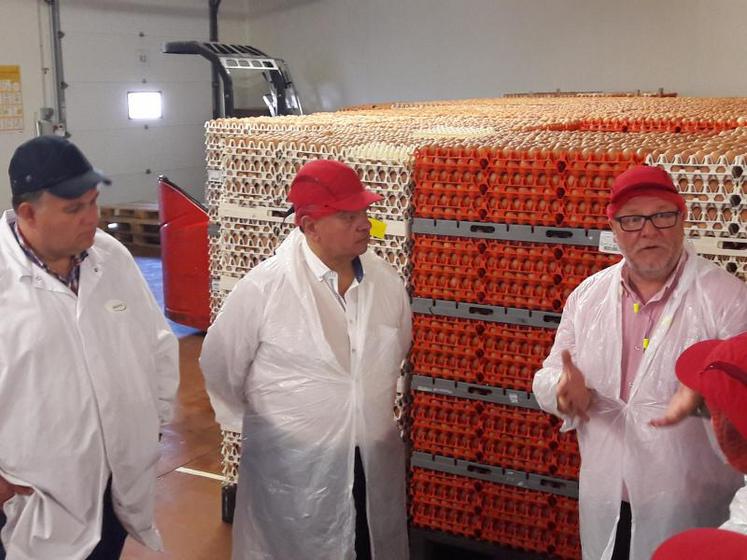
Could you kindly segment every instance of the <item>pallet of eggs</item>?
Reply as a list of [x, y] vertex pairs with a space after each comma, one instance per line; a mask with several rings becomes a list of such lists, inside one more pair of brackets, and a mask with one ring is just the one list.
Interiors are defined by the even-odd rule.
[[[335, 137], [320, 139], [317, 125], [295, 126], [284, 123], [282, 118], [268, 121], [225, 119], [209, 123], [209, 145], [219, 147], [219, 158], [211, 151], [208, 163], [220, 185], [218, 192], [209, 182], [209, 203], [211, 220], [215, 217], [211, 247], [211, 273], [213, 280], [213, 313], [217, 313], [225, 297], [239, 279], [260, 262], [273, 255], [278, 246], [294, 227], [293, 217], [287, 215], [287, 194], [297, 170], [306, 162], [317, 159], [332, 159], [345, 162], [357, 171], [364, 185], [383, 196], [383, 200], [372, 207], [369, 215], [387, 225], [383, 236], [371, 240], [371, 248], [388, 261], [406, 280], [409, 273], [406, 223], [411, 197], [411, 148], [391, 143], [354, 142], [355, 134], [345, 142], [345, 131], [339, 132], [342, 142]], [[240, 433], [224, 432], [223, 470], [228, 485], [237, 481], [237, 463], [240, 450]]]
[[[620, 257], [599, 252], [597, 246], [609, 185], [616, 175], [642, 159], [631, 149], [588, 150], [577, 141], [580, 131], [549, 134], [543, 131], [516, 134], [501, 146], [446, 147], [432, 144], [416, 152], [411, 284], [414, 298], [414, 341], [410, 362], [414, 374], [410, 426], [414, 454], [411, 460], [413, 481], [426, 476], [445, 484], [444, 475], [463, 486], [482, 485], [474, 476], [499, 470], [517, 478], [492, 480], [487, 486], [500, 495], [512, 495], [520, 507], [532, 512], [528, 519], [493, 515], [489, 508], [480, 508], [480, 516], [460, 517], [462, 509], [472, 507], [468, 493], [437, 503], [416, 483], [410, 485], [410, 511], [415, 527], [458, 534], [508, 547], [554, 554], [566, 559], [580, 556], [577, 521], [549, 539], [541, 527], [547, 511], [536, 507], [536, 502], [567, 502], [574, 513], [580, 460], [574, 435], [560, 434], [558, 422], [539, 410], [530, 392], [533, 375], [549, 351], [565, 298], [587, 276], [618, 261]], [[541, 480], [540, 490], [515, 489], [529, 477]], [[469, 519], [469, 525], [458, 529], [442, 520]], [[545, 138], [562, 136], [565, 144], [545, 144]], [[561, 498], [546, 490], [560, 488], [567, 494]]]
[[[539, 480], [527, 500], [574, 499], [575, 451], [570, 443], [542, 435], [543, 448], [532, 445], [533, 434], [514, 431], [518, 422], [537, 427], [541, 414], [531, 396], [531, 379], [550, 347], [565, 298], [588, 275], [620, 259], [599, 249], [603, 231], [610, 229], [605, 213], [610, 186], [619, 173], [640, 162], [665, 168], [688, 201], [687, 233], [700, 253], [744, 279], [747, 272], [747, 210], [744, 192], [744, 166], [747, 162], [747, 99], [574, 95], [377, 104], [352, 107], [340, 112], [291, 117], [213, 120], [206, 124], [207, 196], [211, 220], [211, 268], [215, 314], [234, 282], [271, 254], [293, 226], [291, 217], [284, 220], [289, 186], [297, 170], [309, 160], [321, 158], [343, 161], [355, 168], [364, 184], [385, 198], [371, 208], [371, 216], [388, 224], [384, 239], [373, 239], [371, 246], [400, 272], [414, 296], [414, 344], [410, 362], [414, 390], [399, 396], [400, 415], [410, 399], [414, 405], [407, 418], [414, 432], [413, 476], [428, 480], [431, 488], [454, 486], [448, 476], [457, 476], [458, 485], [473, 485], [475, 475], [485, 484], [504, 485], [494, 491], [512, 493], [508, 486]], [[564, 537], [548, 549], [536, 527], [540, 520], [514, 527], [486, 513], [468, 532], [451, 531], [485, 541], [572, 558], [578, 556], [577, 526], [565, 524]], [[435, 505], [432, 490], [419, 492], [413, 482], [410, 494], [414, 525], [445, 532], [461, 506]], [[224, 464], [229, 482], [234, 482], [240, 434], [226, 434]], [[544, 435], [555, 429], [551, 423], [536, 429]]]
[[[416, 152], [411, 284], [414, 297], [414, 343], [410, 361], [414, 373], [411, 430], [414, 453], [412, 458], [411, 513], [414, 525], [564, 558], [580, 557], [576, 523], [569, 538], [559, 545], [537, 528], [546, 512], [529, 506], [545, 492], [572, 490], [579, 463], [575, 439], [558, 433], [557, 422], [535, 408], [531, 394], [531, 380], [553, 342], [552, 313], [560, 312], [566, 296], [586, 277], [620, 259], [594, 246], [608, 226], [605, 210], [611, 184], [619, 173], [636, 164], [660, 165], [670, 173], [688, 202], [687, 230], [699, 251], [737, 274], [744, 274], [742, 197], [743, 129], [737, 118], [695, 119], [686, 114], [682, 117], [569, 119], [525, 128], [495, 147], [485, 144], [456, 148], [435, 144]], [[458, 492], [449, 494], [449, 499], [434, 500], [433, 484], [423, 491], [422, 478], [448, 478], [448, 487], [472, 487], [478, 477], [495, 471], [524, 473], [517, 482], [510, 479], [493, 481], [502, 492], [537, 475], [543, 479], [536, 492], [526, 491], [524, 507], [534, 512], [532, 528], [521, 527], [525, 540], [517, 540], [514, 533], [490, 531], [491, 515], [474, 495]]]

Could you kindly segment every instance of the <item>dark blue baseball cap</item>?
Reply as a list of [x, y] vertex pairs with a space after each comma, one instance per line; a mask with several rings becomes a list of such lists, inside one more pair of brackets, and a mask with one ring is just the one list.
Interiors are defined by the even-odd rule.
[[44, 189], [56, 196], [67, 199], [77, 198], [100, 183], [111, 184], [111, 180], [93, 168], [81, 151], [67, 139], [57, 136], [40, 136], [25, 142], [16, 149], [10, 161], [9, 172], [12, 193], [14, 196], [26, 194]]

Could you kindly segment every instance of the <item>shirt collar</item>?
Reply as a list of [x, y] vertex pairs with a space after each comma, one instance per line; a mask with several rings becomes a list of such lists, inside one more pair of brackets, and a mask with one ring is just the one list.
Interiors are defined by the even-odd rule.
[[[676, 284], [682, 274], [683, 269], [688, 257], [687, 251], [683, 248], [676, 266], [661, 289], [649, 299], [646, 303], [651, 303], [659, 301], [666, 297]], [[630, 272], [628, 266], [624, 265], [621, 272], [621, 284], [626, 293], [636, 299], [640, 299], [640, 297], [635, 289], [634, 289], [630, 280]]]
[[72, 257], [72, 266], [68, 276], [62, 276], [51, 270], [26, 241], [19, 229], [17, 221], [14, 217], [8, 217], [8, 224], [14, 237], [23, 252], [32, 264], [37, 266], [70, 288], [77, 293], [78, 286], [80, 275], [80, 265], [88, 256], [86, 249], [79, 254]]
[[[338, 274], [329, 268], [313, 251], [310, 247], [305, 237], [302, 240], [302, 249], [308, 265], [315, 277], [321, 281], [326, 279], [332, 274]], [[352, 261], [353, 268], [356, 280], [359, 284], [364, 276], [364, 270], [360, 259], [357, 255]]]

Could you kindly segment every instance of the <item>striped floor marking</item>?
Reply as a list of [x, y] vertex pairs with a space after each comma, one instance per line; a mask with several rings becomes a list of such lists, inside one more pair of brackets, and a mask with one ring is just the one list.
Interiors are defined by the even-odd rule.
[[180, 467], [175, 469], [175, 471], [185, 474], [216, 480], [223, 482], [226, 480], [224, 476], [208, 472], [193, 469], [185, 467]]

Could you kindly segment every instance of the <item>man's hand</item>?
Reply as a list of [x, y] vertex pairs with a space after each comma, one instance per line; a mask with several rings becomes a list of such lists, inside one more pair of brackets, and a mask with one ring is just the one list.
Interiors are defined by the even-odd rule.
[[581, 371], [573, 364], [569, 350], [562, 351], [563, 371], [557, 385], [557, 402], [558, 410], [562, 413], [573, 417], [577, 416], [585, 421], [589, 420], [587, 413], [591, 400], [591, 393], [585, 384], [585, 379]]
[[649, 421], [652, 427], [663, 427], [672, 426], [677, 424], [687, 417], [693, 414], [699, 406], [703, 403], [703, 399], [701, 395], [681, 383], [679, 388], [673, 396], [663, 417]]
[[28, 487], [11, 484], [0, 475], [0, 506], [17, 494], [24, 495], [29, 495], [33, 493], [33, 489]]

